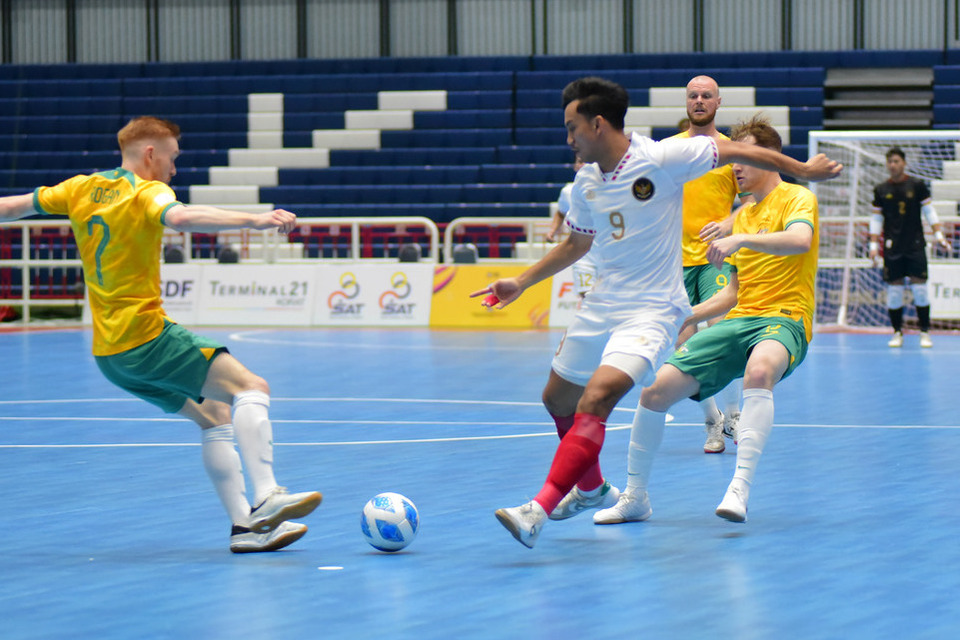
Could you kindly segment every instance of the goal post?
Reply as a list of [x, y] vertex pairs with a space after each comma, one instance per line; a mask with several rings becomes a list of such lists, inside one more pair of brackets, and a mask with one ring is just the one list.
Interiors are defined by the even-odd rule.
[[[809, 184], [818, 199], [820, 220], [820, 250], [817, 283], [816, 323], [819, 329], [889, 329], [889, 318], [886, 307], [886, 289], [880, 268], [869, 260], [868, 239], [874, 187], [889, 178], [885, 163], [886, 152], [893, 147], [900, 147], [906, 155], [907, 173], [924, 180], [930, 186], [933, 203], [948, 241], [953, 245], [952, 256], [957, 257], [958, 224], [957, 206], [960, 194], [960, 131], [812, 131], [809, 135], [809, 156], [822, 153], [844, 165], [843, 174], [832, 180]], [[960, 287], [960, 265], [949, 256], [933, 251], [929, 226], [925, 224], [928, 234], [928, 255], [931, 271], [930, 283], [935, 287], [934, 274], [941, 274], [944, 281], [937, 289], [950, 285], [954, 277]], [[931, 309], [935, 328], [960, 329], [960, 316], [945, 299], [941, 305], [935, 298]], [[915, 317], [908, 293], [905, 319], [911, 324]]]

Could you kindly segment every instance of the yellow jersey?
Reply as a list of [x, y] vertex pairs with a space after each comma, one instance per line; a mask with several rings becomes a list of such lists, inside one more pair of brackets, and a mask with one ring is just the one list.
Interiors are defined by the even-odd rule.
[[807, 342], [811, 341], [815, 298], [815, 284], [817, 269], [819, 241], [818, 204], [813, 192], [798, 185], [782, 182], [760, 202], [747, 205], [739, 212], [732, 233], [758, 234], [779, 232], [796, 223], [807, 224], [813, 228], [813, 238], [810, 250], [802, 254], [783, 256], [776, 256], [743, 248], [734, 254], [732, 264], [737, 269], [739, 284], [737, 304], [725, 317], [788, 317], [804, 323]]
[[41, 214], [68, 215], [79, 251], [94, 325], [93, 354], [97, 356], [113, 355], [139, 346], [157, 337], [162, 331], [166, 317], [162, 307], [160, 291], [160, 258], [164, 216], [171, 207], [180, 204], [169, 186], [161, 182], [143, 180], [130, 171], [120, 168], [89, 175], [78, 175], [52, 187], [39, 187], [33, 193], [33, 208]]
[[[707, 244], [700, 239], [699, 232], [707, 223], [721, 220], [730, 215], [739, 188], [731, 166], [727, 164], [716, 168], [684, 185], [682, 246], [683, 262], [684, 267], [703, 265], [708, 263], [706, 256]], [[676, 138], [691, 138], [688, 130], [671, 137]], [[717, 134], [720, 139], [729, 140], [727, 136]]]

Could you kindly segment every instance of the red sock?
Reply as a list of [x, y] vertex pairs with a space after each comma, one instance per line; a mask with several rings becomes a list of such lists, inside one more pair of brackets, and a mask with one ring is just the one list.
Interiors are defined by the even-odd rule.
[[[600, 469], [599, 462], [587, 470], [577, 483], [578, 488], [584, 491], [591, 491], [603, 484], [604, 480]], [[566, 416], [557, 416], [551, 413], [551, 416], [555, 422], [557, 431], [561, 441], [574, 425], [574, 415]]]
[[597, 415], [577, 413], [573, 426], [561, 441], [544, 485], [541, 490], [534, 499], [548, 514], [552, 512], [563, 498], [591, 467], [596, 467], [599, 472], [598, 457], [603, 443], [605, 432], [605, 423]]
[[551, 415], [555, 423], [558, 435], [561, 440], [569, 431], [573, 427], [575, 415], [563, 416], [558, 416], [551, 413]]

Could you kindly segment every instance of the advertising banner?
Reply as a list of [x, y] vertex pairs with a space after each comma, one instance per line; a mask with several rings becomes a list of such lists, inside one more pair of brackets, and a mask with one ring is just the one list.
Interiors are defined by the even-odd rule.
[[162, 264], [160, 273], [161, 281], [161, 294], [163, 301], [163, 307], [168, 316], [176, 322], [185, 325], [196, 324], [200, 306], [200, 295], [202, 271], [202, 266], [195, 264]]
[[200, 296], [201, 303], [196, 322], [203, 325], [260, 325], [305, 326], [310, 324], [314, 300], [314, 277], [316, 266], [270, 264], [262, 265], [231, 264], [227, 265], [204, 265]]
[[960, 319], [960, 265], [930, 264], [928, 268], [928, 285], [931, 307], [931, 317], [937, 319]]
[[569, 267], [552, 277], [552, 290], [549, 323], [550, 328], [566, 328], [573, 320], [580, 298], [574, 287], [573, 268]]
[[549, 279], [541, 282], [525, 291], [521, 298], [502, 310], [488, 309], [481, 306], [481, 298], [470, 298], [468, 294], [485, 287], [497, 279], [517, 276], [526, 269], [527, 265], [455, 264], [435, 266], [433, 279], [433, 298], [430, 316], [430, 327], [491, 328], [542, 328], [548, 326], [550, 311], [551, 283]]
[[313, 325], [388, 326], [427, 326], [429, 321], [432, 287], [433, 265], [412, 263], [368, 264], [354, 264], [341, 265], [322, 265], [317, 268], [315, 286], [317, 292], [313, 312]]

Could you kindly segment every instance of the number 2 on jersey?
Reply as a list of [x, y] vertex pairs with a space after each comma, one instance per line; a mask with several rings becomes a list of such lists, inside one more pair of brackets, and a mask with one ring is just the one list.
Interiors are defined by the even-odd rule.
[[110, 228], [100, 215], [94, 215], [88, 222], [88, 235], [92, 237], [94, 234], [94, 226], [101, 226], [103, 229], [103, 235], [97, 246], [95, 253], [96, 272], [98, 283], [102, 286], [104, 282], [101, 267], [101, 257], [110, 239]]

